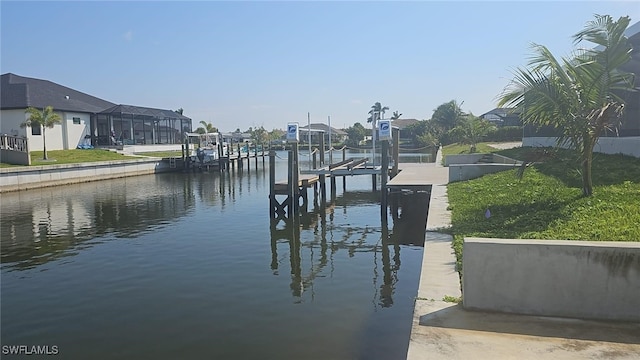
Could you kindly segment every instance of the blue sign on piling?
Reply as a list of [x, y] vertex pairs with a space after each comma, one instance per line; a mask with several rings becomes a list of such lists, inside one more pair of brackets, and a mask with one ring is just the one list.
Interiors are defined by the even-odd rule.
[[391, 128], [391, 121], [389, 120], [380, 120], [378, 121], [379, 133], [379, 140], [390, 140], [392, 139]]
[[287, 142], [293, 143], [294, 142], [299, 142], [299, 128], [298, 123], [289, 123], [287, 126], [287, 131], [286, 138]]

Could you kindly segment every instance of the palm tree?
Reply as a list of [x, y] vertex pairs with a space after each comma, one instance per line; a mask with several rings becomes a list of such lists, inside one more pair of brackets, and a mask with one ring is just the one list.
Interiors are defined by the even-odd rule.
[[25, 110], [25, 113], [29, 114], [28, 118], [24, 123], [20, 124], [20, 128], [29, 127], [41, 127], [42, 131], [43, 141], [43, 160], [48, 160], [46, 145], [45, 128], [53, 128], [56, 124], [60, 124], [62, 121], [61, 117], [55, 113], [52, 106], [45, 106], [42, 111], [34, 107], [30, 107]]
[[386, 106], [382, 106], [380, 102], [376, 102], [371, 108], [369, 112], [370, 116], [367, 120], [367, 122], [372, 124], [372, 161], [375, 166], [375, 142], [376, 134], [377, 120], [384, 118], [384, 112], [390, 109]]
[[475, 153], [477, 145], [488, 133], [495, 129], [495, 126], [489, 122], [481, 118], [468, 114], [458, 122], [458, 125], [449, 132], [459, 143], [470, 145], [470, 153]]
[[529, 64], [530, 69], [516, 69], [514, 80], [501, 96], [498, 106], [512, 105], [520, 109], [524, 123], [536, 126], [552, 126], [560, 132], [557, 141], [557, 146], [569, 146], [577, 152], [581, 168], [582, 182], [582, 192], [585, 197], [593, 194], [592, 168], [593, 149], [599, 137], [605, 130], [615, 128], [619, 123], [619, 119], [625, 103], [616, 92], [623, 90], [632, 90], [633, 74], [622, 72], [619, 68], [631, 58], [632, 48], [624, 34], [630, 21], [629, 17], [620, 17], [616, 22], [608, 15], [595, 15], [595, 20], [588, 22], [583, 30], [574, 35], [574, 43], [585, 41], [594, 43], [599, 46], [592, 49], [579, 51], [570, 59], [557, 60], [545, 46], [533, 44], [535, 54]]
[[384, 114], [388, 109], [389, 111], [389, 107], [385, 106], [382, 106], [380, 102], [376, 102], [373, 106], [372, 104], [371, 110], [369, 112], [370, 116], [367, 120], [368, 123], [374, 123], [374, 127], [377, 120], [384, 118]]
[[211, 124], [204, 121], [200, 121], [200, 124], [202, 124], [204, 129], [206, 133], [210, 133], [217, 132], [218, 129]]
[[448, 102], [443, 104], [442, 104], [435, 109], [431, 119], [432, 123], [439, 126], [441, 128], [442, 132], [446, 132], [452, 129], [458, 125], [459, 120], [463, 118], [466, 114], [462, 111], [461, 107], [464, 101], [458, 104], [456, 100], [452, 100]]
[[392, 120], [397, 120], [403, 115], [397, 111], [394, 111], [392, 116], [391, 119]]

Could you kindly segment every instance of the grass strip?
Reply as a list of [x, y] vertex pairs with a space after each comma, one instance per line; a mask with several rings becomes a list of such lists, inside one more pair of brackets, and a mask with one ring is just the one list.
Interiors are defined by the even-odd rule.
[[[118, 153], [102, 149], [72, 149], [68, 150], [52, 150], [47, 152], [48, 160], [43, 160], [43, 151], [31, 151], [31, 166], [42, 165], [52, 165], [63, 164], [82, 163], [102, 161], [124, 160], [139, 159], [139, 157], [126, 156]], [[1, 162], [0, 167], [23, 167], [26, 165], [13, 165], [2, 163]]]
[[[518, 179], [514, 170], [484, 176], [480, 178], [448, 185], [448, 195], [452, 216], [453, 245], [460, 270], [462, 259], [462, 243], [464, 237], [512, 238], [517, 239], [557, 239], [603, 241], [640, 241], [640, 159], [628, 156], [618, 155], [594, 154], [593, 171], [594, 195], [586, 198], [581, 195], [581, 178], [574, 153], [565, 149], [551, 152], [544, 162], [536, 164], [527, 169], [522, 179]], [[503, 155], [518, 159], [525, 159], [538, 149], [520, 148], [498, 151]]]

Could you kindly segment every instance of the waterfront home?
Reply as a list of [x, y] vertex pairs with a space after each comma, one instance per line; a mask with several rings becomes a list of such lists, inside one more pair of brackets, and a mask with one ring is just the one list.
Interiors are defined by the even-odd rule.
[[43, 108], [51, 105], [62, 120], [61, 124], [56, 125], [51, 129], [46, 129], [48, 150], [74, 149], [82, 145], [104, 146], [117, 145], [170, 144], [181, 144], [184, 138], [184, 134], [192, 131], [192, 120], [174, 111], [129, 105], [119, 105], [47, 80], [25, 77], [9, 73], [1, 75], [0, 102], [0, 133], [28, 138], [29, 150], [43, 150], [42, 128], [38, 127], [21, 128], [20, 124], [24, 123], [29, 116], [24, 112], [28, 107]]

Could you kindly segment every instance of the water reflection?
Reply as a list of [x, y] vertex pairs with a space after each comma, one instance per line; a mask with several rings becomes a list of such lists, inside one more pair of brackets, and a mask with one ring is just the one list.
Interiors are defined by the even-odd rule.
[[[380, 226], [379, 193], [371, 193], [371, 177], [347, 178], [349, 189], [342, 191], [321, 213], [316, 205], [295, 224], [282, 224], [270, 229], [267, 204], [269, 184], [267, 171], [219, 173], [160, 174], [2, 195], [2, 242], [2, 341], [11, 344], [57, 343], [67, 358], [109, 359], [114, 357], [142, 359], [175, 358], [198, 358], [207, 353], [212, 358], [299, 359], [392, 359], [405, 357], [423, 249], [396, 242], [399, 221], [388, 229]], [[99, 338], [85, 329], [101, 329]]]
[[393, 220], [393, 230], [392, 237], [393, 241], [402, 244], [419, 245], [424, 246], [424, 235], [430, 197], [430, 190], [428, 191], [411, 191], [395, 192], [390, 195], [390, 209]]
[[[328, 271], [331, 277], [334, 266], [327, 270], [327, 265], [333, 264], [333, 257], [340, 251], [346, 251], [348, 258], [373, 254], [372, 282], [375, 289], [372, 302], [382, 308], [391, 307], [394, 302], [393, 298], [401, 264], [400, 256], [401, 244], [423, 245], [429, 197], [429, 193], [395, 193], [399, 216], [393, 216], [393, 227], [390, 232], [384, 221], [380, 227], [365, 227], [348, 224], [333, 223], [336, 212], [347, 213], [347, 206], [374, 204], [379, 193], [360, 191], [344, 193], [327, 206], [323, 207], [315, 205], [312, 211], [303, 211], [301, 216], [282, 221], [272, 221], [270, 226], [271, 242], [271, 259], [270, 268], [275, 276], [280, 275], [280, 268], [288, 258], [291, 279], [290, 290], [295, 302], [301, 302], [306, 289], [313, 289], [314, 278], [327, 276], [323, 273]], [[312, 240], [302, 242], [301, 237], [304, 230], [311, 230], [314, 235]], [[308, 258], [310, 263], [305, 265], [303, 260]], [[287, 245], [282, 256], [283, 248], [278, 245]]]
[[235, 202], [237, 193], [242, 193], [242, 172], [232, 173], [210, 173], [167, 174], [136, 177], [9, 193], [2, 195], [0, 230], [2, 238], [0, 244], [0, 262], [3, 268], [13, 270], [28, 269], [62, 257], [75, 255], [83, 248], [100, 243], [103, 236], [119, 238], [133, 238], [166, 226], [194, 211], [197, 203], [225, 206], [229, 202]]

